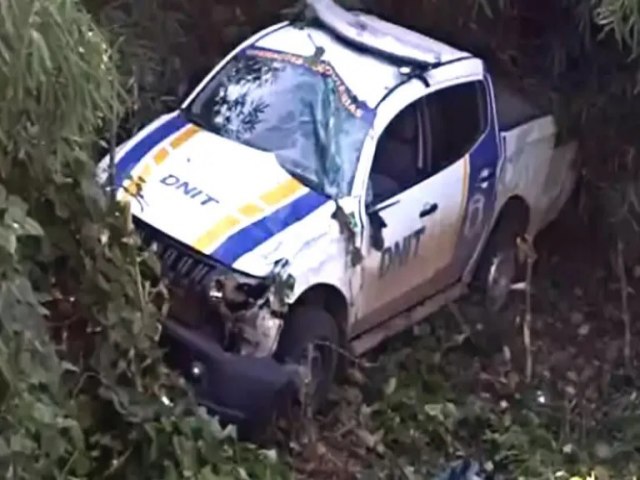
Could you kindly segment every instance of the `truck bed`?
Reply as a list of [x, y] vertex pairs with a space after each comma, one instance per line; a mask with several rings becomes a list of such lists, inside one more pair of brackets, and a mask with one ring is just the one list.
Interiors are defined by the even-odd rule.
[[515, 90], [507, 86], [505, 81], [494, 80], [494, 88], [498, 122], [500, 131], [505, 132], [523, 124], [541, 118], [550, 114], [539, 107]]

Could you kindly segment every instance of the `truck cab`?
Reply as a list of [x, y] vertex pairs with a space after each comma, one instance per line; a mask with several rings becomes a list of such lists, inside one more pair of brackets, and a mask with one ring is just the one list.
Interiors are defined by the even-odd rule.
[[[118, 198], [129, 205], [144, 242], [158, 251], [172, 294], [170, 314], [164, 325], [171, 361], [193, 382], [202, 404], [235, 419], [271, 413], [282, 398], [311, 384], [311, 401], [320, 403], [331, 383], [343, 350], [358, 356], [464, 294], [477, 279], [496, 309], [503, 304], [515, 271], [517, 236], [534, 234], [555, 217], [575, 182], [574, 143], [557, 147], [555, 120], [507, 88], [497, 88], [482, 61], [468, 53], [364, 13], [343, 10], [330, 0], [308, 0], [314, 16], [301, 24], [281, 23], [254, 35], [223, 59], [185, 99], [180, 108], [155, 120], [117, 150], [114, 175]], [[106, 178], [108, 159], [102, 160], [101, 177]]]

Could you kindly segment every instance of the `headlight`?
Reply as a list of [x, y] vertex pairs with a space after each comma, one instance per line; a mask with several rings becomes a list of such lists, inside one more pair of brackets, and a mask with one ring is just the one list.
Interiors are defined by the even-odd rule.
[[224, 297], [224, 286], [222, 280], [218, 278], [214, 278], [210, 283], [207, 291], [208, 297], [211, 301], [221, 301]]

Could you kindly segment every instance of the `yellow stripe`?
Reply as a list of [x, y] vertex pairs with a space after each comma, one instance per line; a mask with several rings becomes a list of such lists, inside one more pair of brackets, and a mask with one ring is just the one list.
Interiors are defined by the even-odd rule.
[[216, 223], [212, 228], [208, 230], [195, 241], [193, 245], [196, 249], [203, 251], [210, 245], [219, 240], [231, 230], [241, 223], [237, 217], [229, 215]]
[[460, 211], [458, 215], [458, 230], [456, 238], [457, 239], [461, 238], [464, 226], [465, 220], [465, 216], [467, 205], [468, 198], [469, 194], [469, 164], [470, 158], [468, 154], [463, 160], [463, 196], [462, 201], [460, 207]]
[[172, 149], [177, 149], [198, 133], [200, 130], [200, 128], [194, 125], [189, 125], [170, 142]]
[[464, 158], [463, 171], [463, 186], [464, 190], [461, 216], [464, 215], [468, 198], [469, 192], [469, 170], [470, 156], [468, 155]]
[[296, 180], [292, 178], [283, 182], [273, 189], [260, 196], [260, 198], [266, 205], [273, 206], [287, 199], [303, 188], [303, 185]]
[[[141, 172], [124, 185], [125, 197], [130, 197], [139, 194], [143, 185], [151, 174], [154, 166], [159, 166], [166, 161], [170, 154], [168, 147], [161, 147], [152, 157], [153, 163], [148, 162], [141, 165]], [[189, 125], [180, 132], [176, 134], [170, 143], [171, 147], [175, 150], [185, 143], [201, 130], [196, 125]]]
[[[148, 162], [142, 166], [142, 171], [136, 178], [144, 177], [145, 179], [151, 175], [153, 166], [159, 166], [166, 161], [170, 154], [169, 150], [165, 145], [156, 151], [152, 158], [153, 160], [153, 164]], [[178, 148], [200, 131], [199, 127], [192, 125], [188, 125], [171, 140], [170, 144], [173, 150]]]
[[160, 165], [168, 158], [169, 154], [169, 150], [163, 147], [155, 154], [153, 158], [154, 162], [158, 167]]
[[[214, 243], [220, 240], [232, 230], [240, 224], [240, 220], [235, 215], [229, 215], [213, 225], [210, 229], [206, 231], [193, 243], [193, 247], [204, 252]], [[288, 199], [305, 187], [296, 180], [291, 178], [281, 183], [274, 188], [264, 193], [260, 196], [260, 200], [269, 206], [274, 206]], [[264, 213], [264, 209], [255, 203], [251, 202], [245, 204], [238, 208], [237, 213], [246, 219], [250, 219], [258, 216]]]
[[[235, 215], [228, 215], [216, 223], [197, 238], [193, 244], [196, 249], [203, 251], [221, 239], [241, 223], [240, 217], [247, 219], [255, 218], [264, 213], [264, 209], [253, 201], [239, 207]], [[288, 179], [260, 196], [260, 200], [271, 207], [283, 202], [301, 190], [304, 186], [294, 179]], [[153, 156], [153, 163], [149, 163], [143, 166], [140, 173], [126, 189], [129, 194], [137, 193], [141, 186], [152, 173], [152, 167], [161, 165], [169, 156], [169, 150], [165, 147], [161, 147]], [[169, 144], [173, 150], [177, 149], [198, 133], [200, 128], [190, 124], [174, 137]]]
[[239, 211], [243, 216], [248, 217], [253, 217], [263, 213], [264, 210], [258, 205], [253, 203], [248, 203], [239, 208]]

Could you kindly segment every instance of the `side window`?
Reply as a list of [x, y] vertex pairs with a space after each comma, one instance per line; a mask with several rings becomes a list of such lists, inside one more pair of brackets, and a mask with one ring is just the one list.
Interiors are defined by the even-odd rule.
[[407, 106], [390, 122], [382, 133], [378, 141], [369, 180], [368, 204], [375, 205], [402, 192], [418, 182], [418, 162], [421, 151], [421, 136], [419, 114], [419, 105], [417, 102]]
[[476, 81], [457, 85], [434, 92], [414, 102], [403, 109], [388, 125], [379, 138], [371, 170], [367, 194], [367, 204], [372, 206], [384, 201], [404, 191], [438, 173], [467, 154], [486, 130], [488, 118], [487, 93], [483, 81]]
[[428, 132], [425, 152], [430, 175], [434, 175], [466, 155], [480, 138], [487, 128], [488, 116], [487, 93], [483, 81], [474, 81], [453, 86], [435, 92], [425, 97], [424, 101]]

